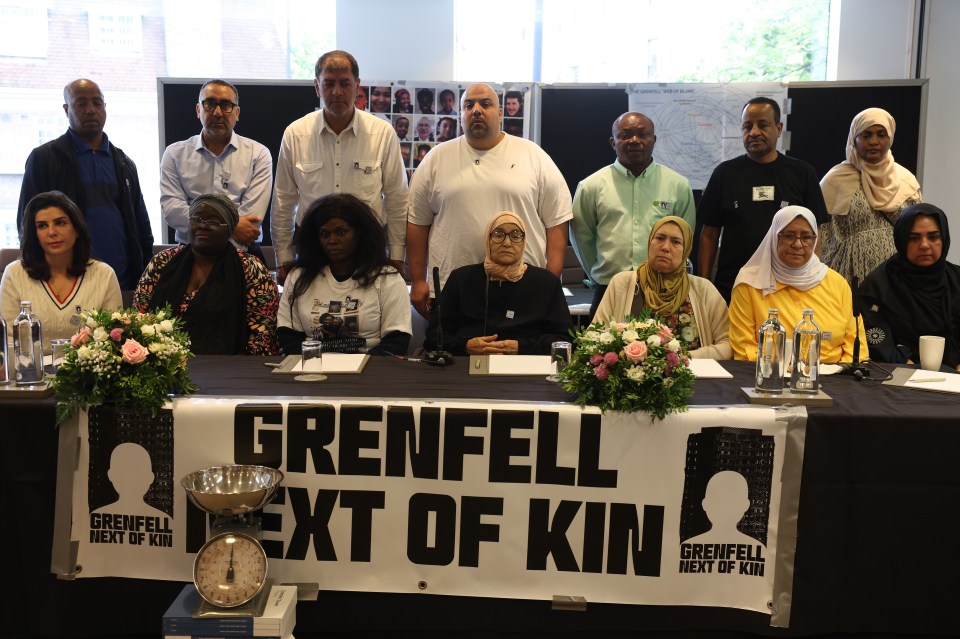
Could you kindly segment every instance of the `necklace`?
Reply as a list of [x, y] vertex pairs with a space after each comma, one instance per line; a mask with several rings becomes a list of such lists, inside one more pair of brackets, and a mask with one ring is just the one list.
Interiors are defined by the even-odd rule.
[[54, 285], [48, 281], [47, 286], [58, 300], [63, 300], [71, 293], [74, 288], [77, 278], [67, 278], [58, 285]]

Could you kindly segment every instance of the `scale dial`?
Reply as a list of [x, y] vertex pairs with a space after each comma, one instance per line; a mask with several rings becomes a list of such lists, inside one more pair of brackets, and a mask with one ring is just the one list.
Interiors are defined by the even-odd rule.
[[252, 600], [261, 590], [266, 580], [267, 558], [264, 550], [256, 539], [243, 533], [222, 533], [207, 541], [197, 554], [194, 566], [194, 582], [199, 593], [205, 601], [215, 606], [226, 608], [238, 607]]

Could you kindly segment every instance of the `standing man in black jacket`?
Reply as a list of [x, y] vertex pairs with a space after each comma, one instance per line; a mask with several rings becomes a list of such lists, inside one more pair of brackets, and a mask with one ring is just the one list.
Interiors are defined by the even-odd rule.
[[58, 189], [70, 197], [83, 211], [92, 239], [94, 257], [111, 265], [115, 269], [122, 290], [133, 290], [152, 254], [153, 236], [135, 165], [122, 151], [111, 143], [103, 131], [106, 119], [105, 101], [98, 85], [91, 80], [79, 79], [64, 87], [64, 110], [68, 118], [69, 128], [64, 135], [33, 150], [26, 162], [17, 216], [18, 230], [22, 231], [22, 216], [27, 203], [37, 193]]

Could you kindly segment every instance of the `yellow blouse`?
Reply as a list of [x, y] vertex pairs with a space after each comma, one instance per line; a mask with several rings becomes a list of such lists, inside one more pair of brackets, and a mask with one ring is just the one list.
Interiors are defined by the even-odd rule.
[[[855, 322], [853, 315], [851, 290], [845, 279], [835, 271], [830, 270], [820, 284], [806, 291], [801, 291], [777, 281], [777, 290], [764, 297], [760, 290], [746, 284], [739, 284], [733, 290], [729, 309], [730, 323], [730, 339], [734, 359], [755, 361], [757, 354], [757, 334], [760, 326], [767, 318], [769, 308], [778, 308], [780, 321], [786, 329], [788, 339], [792, 338], [793, 329], [801, 321], [803, 308], [811, 308], [814, 312], [813, 319], [822, 330], [821, 363], [852, 362]], [[869, 355], [862, 320], [859, 324], [860, 344], [859, 360], [867, 359]]]

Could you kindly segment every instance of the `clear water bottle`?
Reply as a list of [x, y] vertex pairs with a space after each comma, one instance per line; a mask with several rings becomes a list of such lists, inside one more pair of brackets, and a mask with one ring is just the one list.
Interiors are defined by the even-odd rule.
[[8, 355], [8, 336], [6, 323], [2, 316], [0, 316], [0, 336], [2, 336], [2, 345], [0, 345], [0, 385], [7, 384], [12, 382], [11, 367]]
[[784, 385], [783, 378], [783, 365], [785, 352], [786, 330], [779, 320], [779, 310], [771, 307], [768, 311], [768, 318], [761, 326], [758, 332], [758, 347], [757, 354], [755, 388], [760, 391], [771, 393], [781, 393]]
[[803, 309], [803, 318], [795, 329], [793, 338], [794, 362], [790, 385], [792, 391], [803, 393], [817, 393], [819, 389], [819, 372], [821, 337], [821, 328], [813, 321], [813, 309]]
[[16, 380], [17, 385], [35, 385], [43, 382], [42, 368], [43, 364], [42, 334], [40, 321], [32, 311], [32, 302], [22, 300], [20, 313], [15, 320], [13, 326], [14, 358], [13, 363], [15, 368]]

